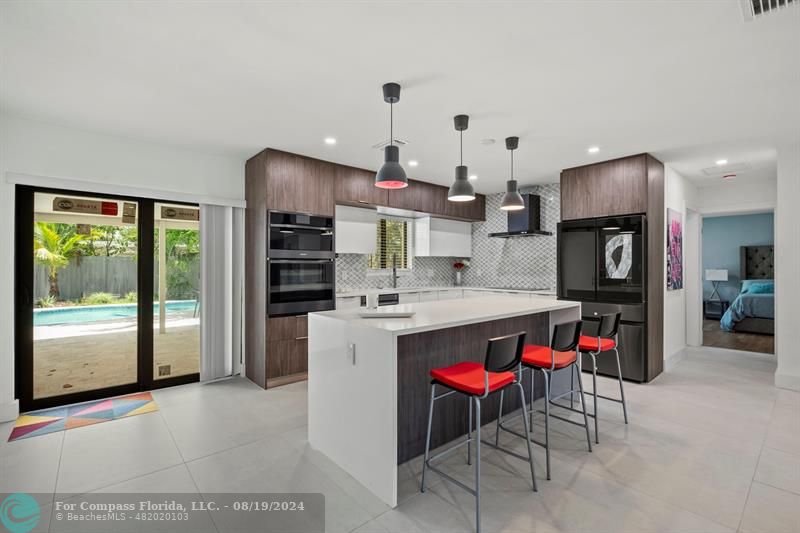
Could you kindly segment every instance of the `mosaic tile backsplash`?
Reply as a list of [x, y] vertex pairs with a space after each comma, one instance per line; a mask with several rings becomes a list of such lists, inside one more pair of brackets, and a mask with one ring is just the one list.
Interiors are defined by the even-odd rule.
[[541, 196], [541, 229], [552, 232], [553, 236], [536, 236], [509, 238], [489, 238], [488, 233], [507, 231], [507, 214], [499, 208], [504, 194], [488, 195], [486, 199], [486, 222], [473, 224], [472, 248], [473, 255], [470, 266], [464, 270], [464, 284], [471, 286], [522, 288], [537, 288], [556, 289], [556, 227], [560, 219], [560, 184], [549, 184], [524, 188], [519, 192], [537, 194]]
[[[463, 270], [463, 285], [484, 287], [543, 288], [556, 288], [556, 225], [560, 219], [560, 188], [558, 183], [524, 188], [520, 192], [539, 194], [541, 198], [542, 214], [542, 229], [553, 232], [553, 236], [541, 236], [504, 239], [487, 237], [489, 233], [507, 231], [507, 214], [499, 209], [503, 193], [486, 196], [486, 222], [473, 224], [472, 245], [473, 256], [470, 260], [470, 266]], [[400, 274], [397, 287], [450, 286], [454, 284], [455, 273], [451, 265], [459, 258], [441, 257], [414, 257], [411, 272]], [[339, 254], [337, 261], [336, 280], [338, 290], [391, 287], [391, 274], [378, 274], [367, 269], [367, 256], [359, 254]]]

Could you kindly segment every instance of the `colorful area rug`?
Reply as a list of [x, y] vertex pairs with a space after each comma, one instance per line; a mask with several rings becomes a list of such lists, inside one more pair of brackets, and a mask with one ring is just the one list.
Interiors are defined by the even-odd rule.
[[8, 440], [9, 442], [17, 440], [100, 423], [118, 419], [157, 411], [158, 407], [150, 392], [143, 392], [107, 399], [25, 413], [18, 418]]

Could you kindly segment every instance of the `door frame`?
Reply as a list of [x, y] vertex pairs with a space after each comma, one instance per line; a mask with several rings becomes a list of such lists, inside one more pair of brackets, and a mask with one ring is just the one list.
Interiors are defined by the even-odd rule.
[[[14, 325], [15, 369], [15, 393], [22, 412], [94, 400], [195, 382], [199, 381], [199, 373], [154, 380], [153, 294], [154, 284], [154, 203], [197, 206], [186, 202], [44, 187], [16, 184], [15, 189], [15, 294]], [[34, 386], [33, 291], [34, 262], [32, 250], [34, 214], [34, 196], [36, 192], [43, 193], [60, 194], [137, 202], [139, 214], [137, 222], [138, 243], [137, 280], [137, 382], [37, 399], [33, 397]]]

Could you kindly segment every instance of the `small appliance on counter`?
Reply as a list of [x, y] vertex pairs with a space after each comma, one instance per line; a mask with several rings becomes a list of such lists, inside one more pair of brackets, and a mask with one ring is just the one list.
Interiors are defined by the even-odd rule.
[[[621, 312], [622, 316], [619, 332], [620, 364], [623, 378], [643, 383], [647, 378], [647, 255], [647, 221], [644, 215], [626, 216], [577, 220], [559, 223], [557, 256], [558, 264], [557, 291], [558, 300], [581, 301], [585, 335], [596, 335], [600, 315]], [[598, 373], [616, 377], [617, 373], [615, 358], [600, 356], [597, 360]], [[591, 363], [588, 359], [584, 361], [584, 368], [591, 368]]]
[[270, 211], [268, 220], [267, 283], [267, 311], [269, 316], [283, 316], [304, 314], [310, 312], [331, 310], [335, 309], [335, 273], [334, 218], [307, 214]]

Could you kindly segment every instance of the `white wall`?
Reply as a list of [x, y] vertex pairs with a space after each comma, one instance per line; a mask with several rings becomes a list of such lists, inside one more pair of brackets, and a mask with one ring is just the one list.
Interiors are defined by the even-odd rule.
[[777, 182], [774, 176], [755, 179], [740, 178], [727, 181], [717, 181], [712, 185], [706, 185], [697, 189], [698, 194], [696, 204], [703, 215], [729, 213], [736, 213], [743, 214], [749, 212], [768, 211], [774, 209], [777, 195]]
[[800, 331], [797, 304], [800, 300], [800, 236], [797, 209], [800, 204], [800, 143], [778, 147], [777, 206], [775, 212], [775, 258], [776, 352], [778, 363], [775, 378], [775, 386], [800, 391]]
[[[666, 278], [661, 283], [665, 292], [664, 301], [664, 351], [665, 365], [668, 369], [671, 362], [682, 354], [686, 344], [686, 289], [666, 291]], [[669, 208], [683, 213], [685, 226], [687, 208], [694, 208], [698, 193], [695, 186], [669, 166], [665, 164], [665, 209]], [[684, 288], [688, 281], [686, 277], [687, 273], [684, 269]], [[666, 250], [666, 240], [661, 244]], [[686, 256], [682, 264], [686, 265]], [[684, 241], [684, 255], [686, 255], [685, 245]]]
[[135, 187], [164, 192], [163, 198], [178, 199], [188, 194], [206, 199], [212, 203], [216, 199], [225, 202], [240, 202], [244, 200], [244, 158], [162, 145], [53, 125], [0, 114], [0, 250], [8, 251], [0, 257], [0, 326], [0, 421], [12, 419], [17, 414], [14, 399], [13, 283], [14, 257], [9, 251], [14, 249], [14, 186], [7, 182], [8, 175], [25, 174], [68, 179], [85, 182], [85, 191], [110, 192], [110, 187]]

